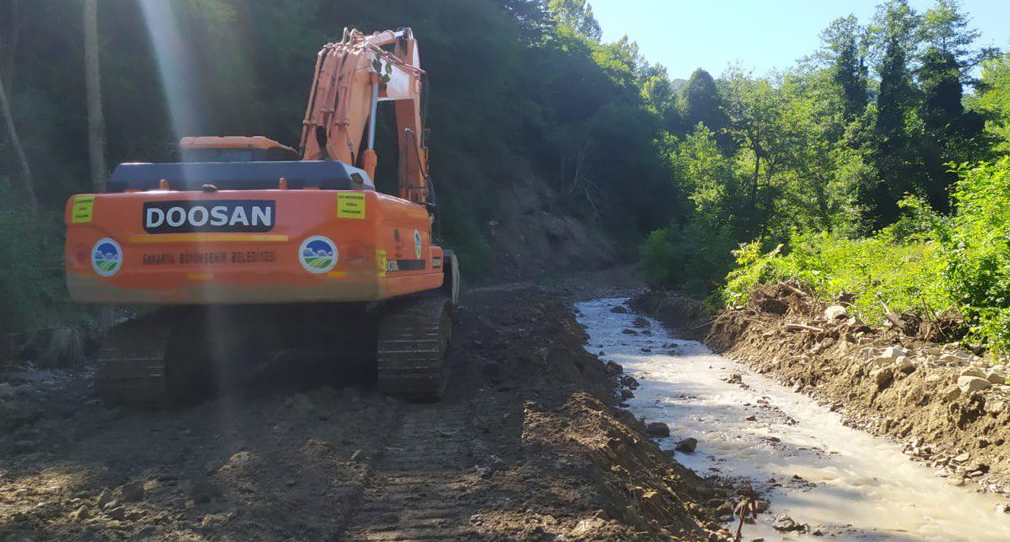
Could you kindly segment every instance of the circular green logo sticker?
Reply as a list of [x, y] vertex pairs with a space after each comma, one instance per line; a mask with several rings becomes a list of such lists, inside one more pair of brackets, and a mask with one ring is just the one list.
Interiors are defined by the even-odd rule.
[[120, 245], [114, 240], [110, 238], [104, 238], [96, 242], [91, 252], [91, 261], [93, 268], [98, 275], [105, 277], [110, 277], [116, 274], [122, 266], [123, 260], [123, 254]]
[[301, 245], [299, 251], [299, 259], [301, 264], [305, 270], [311, 273], [316, 274], [326, 273], [334, 268], [338, 259], [338, 251], [336, 245], [328, 237], [322, 236], [313, 236], [306, 239]]

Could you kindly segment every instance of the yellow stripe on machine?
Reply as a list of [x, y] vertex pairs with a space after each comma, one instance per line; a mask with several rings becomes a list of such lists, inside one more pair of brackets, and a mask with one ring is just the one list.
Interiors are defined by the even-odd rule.
[[376, 250], [376, 272], [377, 276], [381, 278], [386, 276], [387, 266], [387, 258], [385, 250]]
[[177, 243], [185, 242], [189, 243], [208, 242], [286, 242], [290, 239], [285, 235], [255, 234], [202, 233], [188, 233], [183, 234], [137, 235], [129, 237], [129, 244]]

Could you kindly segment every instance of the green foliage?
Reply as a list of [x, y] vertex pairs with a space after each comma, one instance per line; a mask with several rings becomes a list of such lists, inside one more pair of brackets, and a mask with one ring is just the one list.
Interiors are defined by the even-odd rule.
[[[892, 249], [917, 261], [910, 239], [931, 229], [926, 215], [949, 212], [949, 187], [957, 179], [946, 164], [988, 160], [992, 146], [983, 133], [982, 116], [963, 107], [963, 83], [977, 33], [966, 24], [957, 2], [943, 0], [922, 16], [904, 0], [886, 0], [867, 27], [851, 16], [834, 21], [822, 34], [823, 48], [793, 69], [762, 78], [733, 66], [717, 82], [699, 69], [682, 90], [681, 105], [688, 132], [670, 142], [670, 160], [681, 179], [680, 190], [693, 207], [650, 237], [642, 249], [643, 265], [652, 280], [678, 287], [691, 280], [712, 284], [713, 264], [689, 271], [700, 274], [687, 278], [687, 266], [675, 260], [699, 257], [691, 244], [702, 238], [715, 251], [757, 238], [739, 254], [741, 274], [729, 277], [739, 294], [765, 273], [776, 273], [792, 265], [799, 271], [823, 267], [838, 271], [838, 284], [856, 285], [870, 274], [882, 283], [891, 280], [885, 270], [863, 265], [863, 272], [800, 256], [823, 244], [826, 259], [845, 257], [859, 262]], [[989, 115], [991, 127], [999, 127], [1002, 93], [988, 94], [984, 87], [975, 106]], [[906, 272], [895, 270], [893, 297], [900, 306], [911, 303]], [[773, 256], [752, 258], [751, 251], [781, 245]], [[988, 65], [994, 89], [1000, 80], [999, 63]], [[911, 193], [922, 207], [900, 203]], [[859, 236], [886, 228], [886, 232], [860, 241]], [[716, 264], [726, 258], [702, 256], [700, 260]], [[828, 236], [829, 241], [812, 241], [814, 232]], [[730, 139], [732, 145], [721, 145], [720, 136]]]
[[592, 6], [585, 0], [547, 0], [547, 6], [549, 10], [555, 17], [559, 24], [571, 29], [594, 41], [600, 41], [602, 34], [602, 30], [593, 13]]
[[731, 154], [735, 149], [733, 138], [729, 132], [730, 121], [725, 109], [724, 99], [715, 81], [707, 71], [700, 68], [694, 71], [681, 91], [681, 99], [683, 110], [685, 126], [689, 129], [694, 129], [699, 123], [705, 125], [714, 135], [721, 151], [725, 154]]
[[660, 228], [650, 233], [640, 248], [641, 267], [648, 284], [654, 287], [663, 287], [677, 284], [677, 276], [675, 266], [681, 255], [679, 249], [670, 238], [668, 228]]
[[1010, 228], [1010, 158], [1004, 158], [994, 164], [982, 164], [975, 167], [962, 166], [958, 168], [960, 178], [955, 187], [956, 213], [950, 224], [938, 224], [937, 235], [943, 246], [944, 284], [973, 325], [974, 334], [999, 350], [1010, 351], [1010, 239], [1006, 236]]
[[0, 268], [0, 299], [4, 299], [4, 308], [0, 313], [0, 342], [5, 342], [10, 336], [25, 333], [34, 329], [62, 324], [78, 324], [89, 319], [85, 315], [69, 305], [63, 285], [62, 245], [61, 240], [62, 217], [47, 213], [40, 216], [34, 215], [14, 198], [6, 179], [0, 177], [0, 237], [0, 258], [4, 263]]
[[936, 0], [936, 5], [924, 13], [919, 30], [921, 39], [929, 48], [938, 50], [952, 58], [960, 69], [976, 66], [980, 58], [979, 53], [971, 47], [980, 36], [980, 32], [969, 26], [969, 18], [962, 10], [961, 3], [957, 0]]
[[969, 104], [984, 116], [986, 132], [998, 142], [995, 150], [1003, 153], [1010, 152], [1010, 54], [1003, 55], [983, 62], [982, 69], [981, 85], [977, 94], [969, 99]]
[[796, 234], [791, 240], [788, 252], [781, 246], [762, 254], [760, 244], [756, 242], [746, 245], [736, 252], [738, 266], [729, 276], [722, 294], [727, 304], [742, 304], [756, 285], [796, 278], [814, 290], [820, 297], [831, 298], [845, 293], [853, 295], [856, 312], [868, 323], [881, 323], [884, 314], [881, 299], [894, 311], [931, 309], [940, 311], [950, 305], [950, 297], [941, 287], [942, 268], [936, 256], [937, 244], [929, 241], [899, 242], [889, 230], [872, 237], [854, 240], [825, 233]]
[[867, 84], [867, 70], [859, 41], [863, 30], [855, 16], [851, 15], [833, 22], [822, 34], [826, 56], [831, 64], [831, 76], [839, 91], [842, 99], [842, 110], [846, 121], [852, 121], [864, 111], [868, 103]]
[[969, 339], [979, 341], [1000, 352], [1010, 352], [1010, 239], [1005, 232], [1010, 231], [1010, 157], [1004, 157], [996, 163], [958, 166], [955, 172], [958, 177], [953, 193], [955, 212], [950, 218], [937, 214], [924, 199], [909, 197], [902, 201], [903, 215], [896, 223], [867, 238], [851, 239], [827, 233], [799, 233], [790, 238], [788, 249], [781, 245], [764, 254], [758, 241], [745, 245], [735, 252], [738, 267], [729, 274], [722, 294], [727, 304], [742, 304], [757, 285], [788, 279], [798, 279], [823, 297], [829, 298], [846, 293], [852, 295], [857, 312], [868, 322], [880, 322], [883, 315], [883, 302], [893, 311], [913, 310], [930, 316], [951, 308], [959, 310], [970, 323]]
[[677, 224], [652, 232], [640, 248], [641, 266], [647, 280], [652, 286], [675, 288], [694, 295], [705, 296], [714, 290], [732, 264], [731, 250], [736, 246], [731, 233], [725, 224], [701, 215], [695, 215], [684, 225]]

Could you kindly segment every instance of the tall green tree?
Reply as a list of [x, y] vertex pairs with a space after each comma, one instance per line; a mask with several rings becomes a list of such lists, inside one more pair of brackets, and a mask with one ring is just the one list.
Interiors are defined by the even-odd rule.
[[678, 135], [684, 131], [684, 120], [678, 105], [677, 95], [664, 67], [658, 66], [650, 69], [644, 76], [642, 86], [642, 96], [648, 106], [663, 119], [665, 131]]
[[593, 13], [592, 5], [585, 0], [547, 0], [547, 7], [554, 15], [558, 23], [575, 31], [593, 41], [598, 42], [602, 39], [602, 30]]
[[748, 212], [747, 229], [750, 235], [760, 237], [765, 234], [781, 186], [777, 182], [778, 174], [789, 153], [794, 127], [786, 121], [784, 96], [780, 89], [767, 79], [752, 79], [737, 68], [731, 68], [722, 79], [727, 113], [732, 130], [741, 143], [739, 161], [746, 164], [748, 183], [746, 194]]
[[898, 217], [897, 203], [905, 193], [914, 191], [914, 182], [922, 170], [919, 156], [908, 133], [906, 124], [913, 114], [913, 108], [918, 98], [909, 67], [906, 46], [901, 35], [893, 34], [887, 38], [886, 47], [879, 69], [879, 92], [876, 107], [877, 114], [874, 131], [874, 140], [870, 158], [876, 170], [876, 179], [870, 180], [868, 186], [861, 187], [860, 201], [867, 209], [872, 227], [876, 229], [892, 222]]
[[868, 48], [870, 54], [879, 62], [883, 62], [888, 50], [895, 40], [908, 61], [914, 59], [921, 35], [920, 30], [922, 16], [909, 5], [907, 0], [887, 0], [877, 6], [875, 15], [867, 30]]
[[969, 99], [972, 109], [980, 113], [984, 119], [987, 133], [998, 142], [995, 149], [1003, 153], [1010, 153], [1010, 53], [1006, 53], [1001, 56], [983, 62], [982, 67], [981, 83], [977, 94]]
[[706, 70], [699, 68], [694, 71], [681, 91], [684, 124], [687, 129], [692, 129], [700, 123], [705, 125], [712, 133], [720, 148], [724, 154], [728, 155], [732, 154], [735, 148], [733, 139], [729, 131], [730, 125], [730, 119], [726, 112], [724, 100], [714, 79]]
[[923, 133], [918, 147], [926, 169], [922, 191], [933, 208], [942, 212], [948, 212], [950, 203], [948, 193], [951, 185], [957, 181], [957, 175], [947, 164], [951, 162], [962, 163], [979, 161], [990, 157], [989, 149], [991, 145], [984, 136], [985, 127], [984, 118], [975, 111], [966, 111], [963, 104], [964, 98], [959, 65], [954, 53], [931, 47], [925, 54], [919, 74], [923, 96], [920, 112]]
[[825, 48], [829, 53], [833, 80], [841, 92], [844, 118], [849, 123], [863, 113], [868, 103], [868, 72], [865, 62], [865, 57], [860, 46], [860, 36], [863, 31], [855, 16], [836, 19], [821, 35]]
[[963, 10], [959, 0], [936, 0], [935, 6], [929, 9], [923, 14], [919, 31], [919, 40], [927, 46], [930, 51], [935, 50], [954, 59], [955, 64], [961, 72], [965, 73], [981, 61], [981, 51], [974, 48], [974, 44], [981, 34], [977, 29], [971, 27], [968, 16]]

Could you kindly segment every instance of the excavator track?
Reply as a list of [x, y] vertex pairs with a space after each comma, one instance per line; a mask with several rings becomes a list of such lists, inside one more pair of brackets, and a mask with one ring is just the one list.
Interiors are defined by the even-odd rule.
[[380, 392], [409, 401], [430, 402], [441, 400], [447, 378], [445, 356], [451, 333], [451, 297], [440, 291], [392, 301], [381, 310], [378, 324], [364, 312], [338, 306], [300, 307], [231, 307], [208, 311], [201, 308], [183, 308], [160, 311], [123, 323], [111, 329], [100, 350], [97, 385], [100, 397], [109, 406], [152, 409], [188, 404], [216, 395], [240, 394], [253, 389], [268, 373], [262, 372], [277, 360], [282, 374], [299, 362], [315, 357], [336, 367], [369, 359], [374, 352]]
[[379, 325], [377, 350], [378, 388], [380, 392], [405, 400], [420, 402], [432, 402], [441, 400], [447, 380], [446, 353], [451, 336], [450, 297], [437, 293], [401, 301], [390, 307]]
[[169, 397], [165, 358], [172, 331], [172, 324], [157, 318], [143, 317], [119, 325], [112, 329], [103, 343], [98, 356], [99, 366], [97, 376], [97, 384], [99, 395], [106, 404], [112, 406], [127, 406], [143, 408], [161, 408], [168, 405]]

